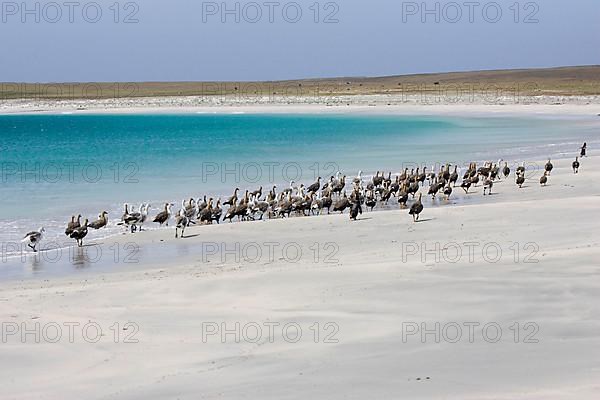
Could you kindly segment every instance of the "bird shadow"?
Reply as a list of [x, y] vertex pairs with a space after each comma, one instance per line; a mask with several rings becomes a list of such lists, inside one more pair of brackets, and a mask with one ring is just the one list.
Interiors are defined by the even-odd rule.
[[373, 217], [359, 217], [361, 218], [357, 218], [356, 221], [369, 220], [373, 219], [371, 218]]
[[436, 219], [434, 218], [427, 218], [425, 219], [420, 219], [415, 222], [419, 223], [422, 222], [426, 222], [431, 221]]
[[187, 235], [180, 237], [185, 239], [197, 237], [201, 235], [199, 234], [190, 234], [192, 235]]

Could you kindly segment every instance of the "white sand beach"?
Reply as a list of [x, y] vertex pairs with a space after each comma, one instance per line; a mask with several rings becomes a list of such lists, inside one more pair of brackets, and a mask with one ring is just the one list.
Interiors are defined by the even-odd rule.
[[[539, 170], [519, 190], [512, 178], [494, 185], [494, 195], [483, 198], [480, 185], [467, 196], [481, 196], [481, 204], [429, 206], [431, 199], [424, 199], [425, 210], [416, 224], [405, 210], [365, 212], [357, 222], [350, 222], [347, 214], [189, 228], [186, 239], [174, 240], [174, 228], [134, 235], [139, 248], [172, 246], [180, 256], [165, 262], [150, 263], [112, 272], [77, 271], [65, 278], [35, 278], [0, 283], [0, 315], [2, 335], [1, 399], [165, 399], [323, 398], [334, 399], [597, 399], [600, 395], [600, 310], [598, 306], [600, 241], [597, 232], [600, 215], [600, 159], [591, 152], [576, 176], [571, 169], [571, 159], [557, 160], [547, 187], [539, 187]], [[132, 240], [129, 234], [118, 238], [120, 244]], [[577, 110], [591, 111], [595, 106], [577, 106]], [[466, 196], [457, 186], [455, 196]]]
[[189, 96], [62, 100], [22, 99], [0, 101], [0, 114], [37, 114], [44, 113], [95, 114], [192, 113], [350, 113], [424, 115], [504, 115], [520, 114], [527, 115], [580, 115], [598, 116], [600, 112], [600, 96], [551, 96], [547, 95], [533, 96], [489, 96], [473, 94], [469, 96], [425, 97], [420, 94], [408, 95], [391, 95], [363, 95], [314, 97], [282, 96]]

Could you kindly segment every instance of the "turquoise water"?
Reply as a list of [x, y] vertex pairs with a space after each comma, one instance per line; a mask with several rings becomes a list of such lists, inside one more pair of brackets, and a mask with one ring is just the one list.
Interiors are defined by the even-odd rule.
[[[286, 187], [291, 179], [309, 184], [318, 176], [328, 177], [338, 171], [353, 177], [360, 170], [373, 175], [377, 170], [400, 171], [406, 166], [451, 162], [463, 164], [472, 160], [532, 160], [573, 154], [584, 140], [593, 143], [597, 125], [589, 120], [566, 119], [480, 118], [328, 115], [162, 115], [0, 115], [2, 182], [0, 189], [0, 242], [19, 240], [25, 232], [45, 225], [49, 238], [65, 238], [61, 233], [70, 215], [80, 213], [92, 219], [102, 210], [108, 211], [113, 221], [121, 216], [123, 202], [138, 205], [142, 202], [151, 202], [153, 215], [166, 200], [180, 205], [183, 198], [213, 195], [228, 196], [235, 187], [255, 189], [260, 185]], [[119, 233], [122, 229], [114, 227], [94, 235]]]

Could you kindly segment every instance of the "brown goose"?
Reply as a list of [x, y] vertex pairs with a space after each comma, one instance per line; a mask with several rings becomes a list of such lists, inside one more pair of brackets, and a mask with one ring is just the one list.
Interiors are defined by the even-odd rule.
[[489, 177], [484, 180], [483, 193], [484, 197], [486, 194], [486, 190], [488, 191], [487, 195], [491, 195], [492, 193], [493, 182], [493, 178], [491, 177]]
[[542, 186], [546, 186], [548, 181], [548, 171], [545, 171], [541, 178], [540, 179], [540, 185]]
[[167, 227], [168, 226], [168, 222], [171, 216], [171, 209], [173, 205], [174, 204], [166, 203], [165, 204], [164, 210], [157, 214], [154, 219], [153, 222], [159, 223], [161, 227], [164, 223]]
[[373, 177], [372, 182], [375, 187], [381, 185], [384, 179], [383, 171], [380, 176], [380, 171], [377, 171], [376, 175]]
[[98, 220], [94, 221], [93, 222], [88, 224], [88, 227], [97, 230], [102, 228], [106, 226], [108, 222], [108, 217], [107, 219], [108, 213], [104, 210], [99, 216]]
[[215, 207], [213, 208], [212, 213], [212, 217], [213, 221], [216, 221], [219, 225], [222, 214], [223, 211], [221, 207], [221, 201], [222, 200], [218, 199]]
[[419, 193], [419, 197], [417, 201], [411, 205], [410, 212], [409, 210], [409, 215], [413, 215], [413, 220], [414, 222], [418, 221], [420, 213], [422, 212], [424, 208], [422, 203], [421, 201], [422, 197], [422, 193]]
[[455, 164], [454, 171], [450, 176], [449, 183], [453, 184], [453, 186], [457, 186], [456, 185], [458, 178], [459, 175], [457, 170], [457, 166]]
[[405, 208], [406, 207], [409, 196], [408, 189], [406, 183], [403, 183], [403, 184], [398, 195], [398, 203], [400, 204], [401, 208]]
[[213, 199], [211, 197], [208, 201], [208, 203], [207, 207], [201, 210], [198, 214], [198, 218], [202, 224], [202, 222], [209, 224], [212, 224], [213, 220], [213, 212], [212, 203]]
[[524, 174], [517, 174], [516, 183], [520, 189], [522, 186], [525, 182], [525, 178]]
[[184, 239], [184, 232], [187, 227], [191, 224], [195, 224], [194, 223], [191, 219], [187, 217], [184, 209], [181, 209], [176, 217], [175, 221], [176, 225], [175, 238], [178, 238], [178, 230], [181, 230], [181, 234], [180, 237]]
[[76, 229], [80, 227], [80, 223], [81, 215], [78, 215], [77, 220], [75, 220], [75, 216], [72, 216], [72, 218], [67, 227], [65, 230], [65, 235], [68, 236]]
[[548, 159], [548, 161], [545, 165], [545, 172], [547, 172], [549, 176], [550, 174], [553, 169], [553, 164], [551, 163], [551, 159]]
[[82, 247], [83, 245], [83, 239], [87, 236], [88, 232], [88, 219], [85, 219], [84, 224], [81, 226], [75, 229], [70, 235], [70, 237], [76, 240], [78, 247]]
[[308, 193], [312, 193], [311, 192], [315, 193], [319, 191], [321, 185], [320, 183], [322, 178], [320, 177], [318, 177], [317, 181], [311, 185], [307, 188]]
[[347, 197], [345, 190], [341, 198], [336, 202], [334, 207], [333, 210], [334, 212], [339, 211], [341, 212], [339, 213], [343, 213], [346, 208], [350, 206], [350, 202], [348, 198]]
[[466, 194], [468, 194], [468, 191], [471, 186], [471, 179], [469, 178], [465, 178], [467, 179], [463, 179], [463, 181], [461, 184], [461, 189], [462, 187]]
[[503, 171], [502, 171], [505, 178], [505, 179], [509, 176], [511, 171], [507, 164], [507, 162], [505, 162], [505, 167], [504, 165]]
[[233, 207], [236, 205], [238, 198], [238, 193], [240, 189], [238, 188], [236, 188], [233, 194], [227, 201], [223, 202], [223, 205], [228, 205]]

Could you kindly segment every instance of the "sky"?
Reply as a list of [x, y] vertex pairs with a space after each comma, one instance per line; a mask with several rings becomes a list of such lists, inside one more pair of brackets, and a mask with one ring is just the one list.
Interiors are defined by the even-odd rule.
[[378, 76], [416, 73], [600, 64], [600, 0], [486, 1], [428, 1], [404, 2], [400, 0], [276, 1], [265, 0], [251, 1], [150, 0], [126, 1], [40, 1], [0, 1], [0, 35], [3, 50], [0, 61], [0, 82], [31, 82], [234, 81], [290, 79], [347, 76]]

